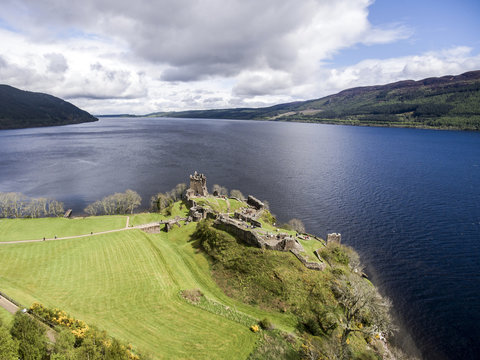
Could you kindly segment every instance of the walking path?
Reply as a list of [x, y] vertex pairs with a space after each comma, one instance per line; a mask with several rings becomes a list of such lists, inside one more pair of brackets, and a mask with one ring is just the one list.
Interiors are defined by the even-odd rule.
[[79, 235], [63, 237], [49, 238], [42, 239], [22, 240], [6, 241], [0, 242], [0, 246], [1, 245], [15, 244], [22, 243], [43, 242], [44, 241], [63, 240], [70, 239], [82, 238], [94, 235], [97, 235], [110, 233], [122, 231], [134, 229], [138, 228], [136, 227], [133, 227], [129, 228], [124, 228], [105, 231], [99, 232], [92, 232], [88, 234]]
[[19, 307], [13, 303], [9, 301], [9, 300], [2, 296], [0, 296], [0, 307], [2, 307], [12, 314], [14, 314], [18, 311]]
[[7, 241], [0, 242], [0, 245], [4, 245], [24, 243], [40, 242], [47, 241], [62, 240], [82, 238], [89, 237], [89, 236], [105, 234], [117, 232], [124, 231], [128, 230], [141, 229], [164, 223], [163, 221], [153, 223], [145, 224], [129, 227], [129, 217], [127, 217], [126, 227], [122, 228], [98, 232], [93, 232], [86, 234], [71, 236], [40, 239], [23, 240], [19, 240]]

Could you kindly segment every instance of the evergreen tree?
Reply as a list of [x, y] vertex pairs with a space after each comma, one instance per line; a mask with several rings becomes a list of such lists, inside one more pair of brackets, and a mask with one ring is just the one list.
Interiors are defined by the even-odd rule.
[[13, 338], [18, 340], [19, 344], [19, 355], [22, 360], [39, 360], [46, 356], [46, 345], [45, 328], [35, 320], [28, 315], [18, 311], [15, 315], [12, 327], [10, 332]]

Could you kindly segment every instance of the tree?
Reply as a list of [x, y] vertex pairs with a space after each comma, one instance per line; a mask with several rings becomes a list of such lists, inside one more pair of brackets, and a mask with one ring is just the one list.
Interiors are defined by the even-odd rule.
[[299, 233], [304, 233], [305, 231], [305, 227], [303, 223], [300, 219], [294, 218], [290, 220], [289, 220], [287, 224], [294, 230], [298, 232]]
[[167, 194], [161, 193], [159, 193], [151, 197], [150, 206], [152, 211], [159, 212], [163, 211], [165, 209], [171, 204], [172, 200]]
[[64, 208], [64, 204], [55, 200], [49, 200], [48, 203], [48, 215], [53, 216], [59, 216], [63, 215], [65, 211]]
[[242, 194], [240, 190], [232, 189], [230, 192], [230, 196], [241, 200], [245, 199], [244, 195]]
[[56, 338], [55, 345], [53, 349], [53, 353], [51, 357], [51, 360], [55, 359], [60, 360], [72, 360], [76, 359], [74, 348], [75, 344], [75, 337], [70, 330], [66, 329], [62, 329]]
[[2, 360], [18, 360], [18, 342], [16, 342], [6, 328], [0, 325], [0, 354]]
[[10, 332], [13, 338], [18, 340], [19, 344], [19, 355], [22, 360], [41, 360], [46, 354], [46, 345], [45, 328], [37, 321], [32, 318], [28, 315], [19, 311], [15, 314], [12, 327]]
[[187, 185], [184, 183], [180, 183], [176, 185], [177, 186], [173, 189], [175, 196], [175, 200], [181, 200], [187, 188]]
[[101, 214], [108, 215], [121, 214], [132, 213], [141, 203], [141, 199], [140, 195], [136, 192], [132, 190], [126, 190], [126, 193], [116, 193], [107, 196], [100, 200], [88, 205], [84, 210], [88, 214], [93, 216]]
[[344, 310], [342, 318], [339, 324], [342, 328], [342, 344], [345, 349], [347, 347], [349, 334], [353, 332], [358, 332], [368, 336], [374, 336], [379, 333], [387, 335], [391, 334], [394, 330], [390, 313], [391, 304], [390, 300], [381, 296], [376, 288], [369, 282], [360, 276], [351, 274], [335, 281], [331, 289]]
[[137, 207], [141, 205], [141, 199], [140, 195], [136, 192], [132, 190], [128, 189], [125, 193], [125, 197], [127, 206], [127, 210], [132, 214], [133, 214], [133, 212]]
[[103, 207], [101, 201], [95, 201], [94, 203], [90, 204], [84, 209], [85, 213], [86, 213], [91, 216], [94, 216], [100, 213], [101, 213]]
[[217, 184], [214, 184], [212, 188], [212, 193], [217, 193], [218, 196], [228, 196], [228, 189], [225, 187], [221, 186]]

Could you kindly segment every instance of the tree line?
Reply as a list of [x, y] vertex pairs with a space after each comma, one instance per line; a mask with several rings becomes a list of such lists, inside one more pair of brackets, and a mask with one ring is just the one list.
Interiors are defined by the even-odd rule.
[[85, 213], [92, 216], [101, 215], [108, 215], [125, 214], [129, 213], [132, 214], [135, 209], [141, 205], [141, 199], [140, 195], [136, 192], [132, 190], [127, 190], [123, 193], [116, 193], [107, 196], [102, 199], [90, 204], [84, 209]]
[[53, 216], [60, 216], [64, 214], [64, 207], [63, 203], [55, 200], [41, 197], [42, 198], [31, 198], [20, 193], [14, 192], [9, 192], [7, 193], [0, 193], [0, 218], [35, 218]]

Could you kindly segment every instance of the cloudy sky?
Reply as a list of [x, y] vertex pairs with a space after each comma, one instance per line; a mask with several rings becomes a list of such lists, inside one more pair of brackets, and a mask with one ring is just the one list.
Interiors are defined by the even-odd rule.
[[61, 97], [94, 114], [145, 113], [174, 110], [257, 106], [322, 97], [349, 87], [386, 83], [406, 79], [419, 79], [480, 69], [480, 1], [476, 0], [208, 0], [0, 0], [0, 82], [27, 90], [45, 92]]

